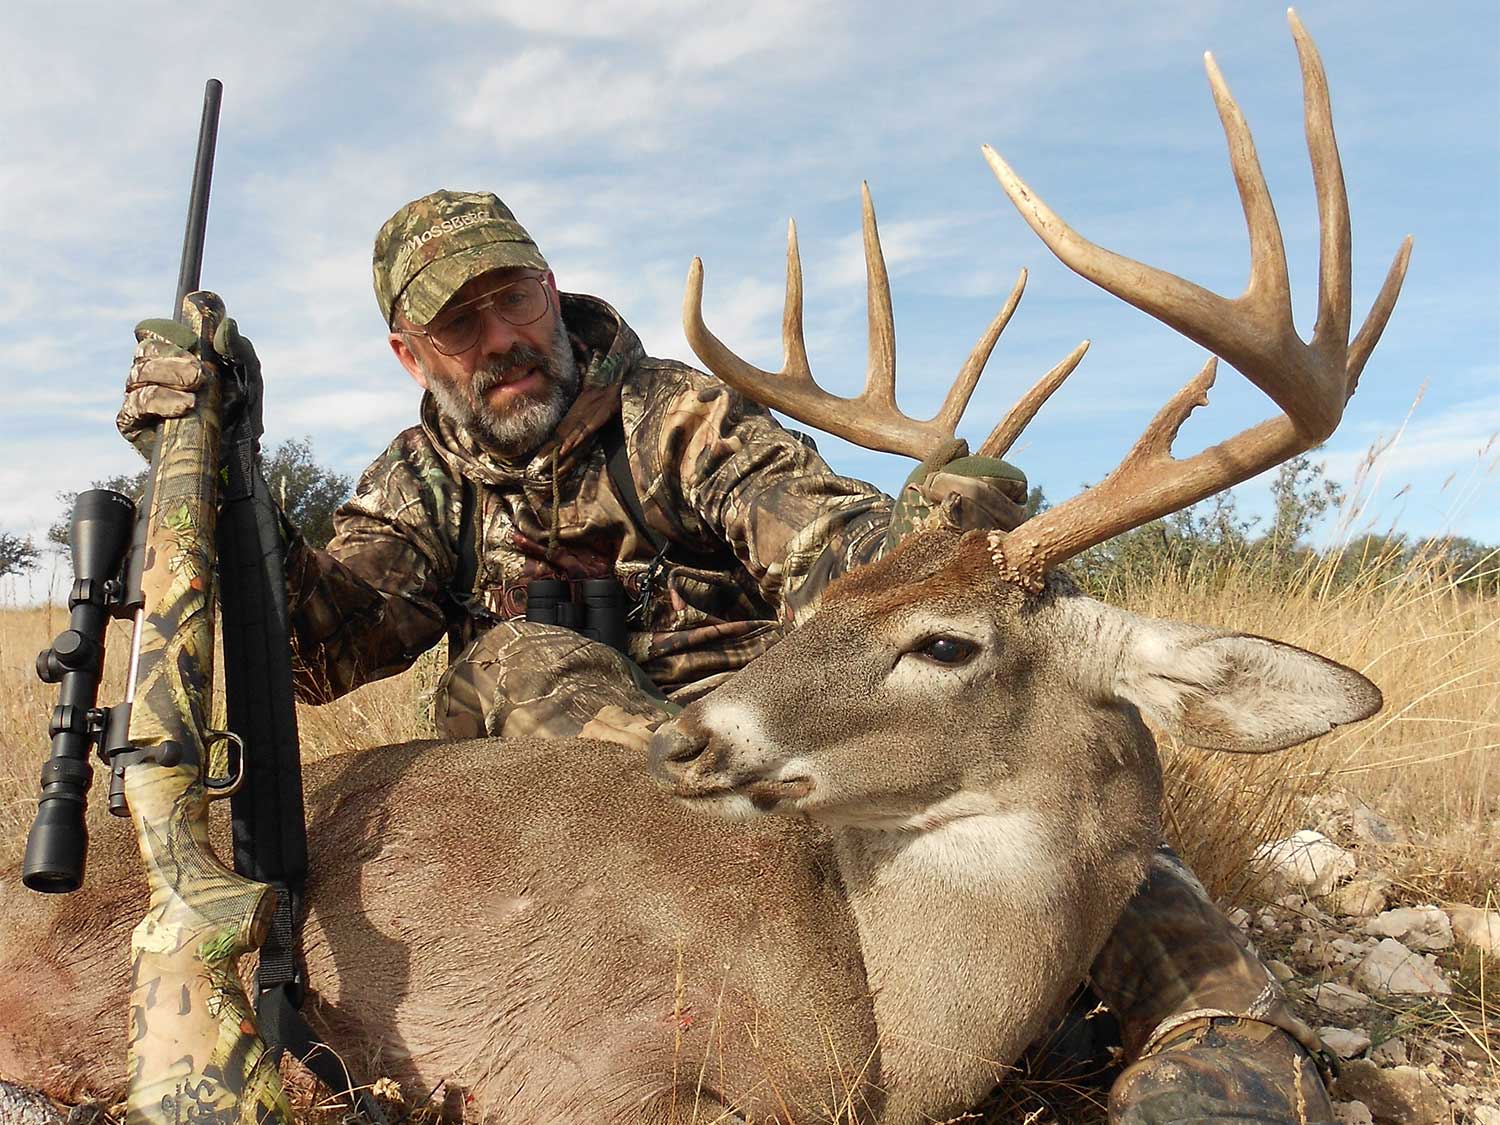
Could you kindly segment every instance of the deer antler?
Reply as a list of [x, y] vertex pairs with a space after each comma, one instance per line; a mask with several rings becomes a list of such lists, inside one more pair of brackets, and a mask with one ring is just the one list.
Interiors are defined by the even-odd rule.
[[1117, 255], [1083, 239], [1041, 202], [992, 149], [984, 147], [986, 159], [1015, 206], [1051, 250], [1070, 268], [1227, 360], [1282, 408], [1283, 413], [1181, 462], [1170, 456], [1173, 439], [1193, 408], [1206, 403], [1217, 365], [1214, 359], [1160, 411], [1120, 465], [1101, 483], [1006, 534], [991, 535], [996, 559], [1011, 579], [1038, 589], [1047, 569], [1099, 542], [1231, 487], [1324, 441], [1334, 430], [1395, 304], [1409, 258], [1411, 238], [1404, 241], [1359, 335], [1350, 343], [1350, 239], [1347, 198], [1332, 123], [1326, 78], [1317, 50], [1293, 11], [1287, 12], [1303, 73], [1306, 131], [1318, 200], [1321, 235], [1319, 310], [1312, 340], [1305, 344], [1294, 331], [1283, 241], [1249, 130], [1210, 53], [1204, 58], [1252, 241], [1250, 281], [1242, 296], [1229, 300], [1175, 276]]
[[[889, 285], [868, 185], [862, 185], [863, 230], [868, 292], [869, 355], [866, 388], [853, 400], [834, 395], [815, 385], [805, 350], [802, 315], [802, 277], [795, 223], [789, 224], [783, 333], [784, 365], [776, 374], [755, 367], [734, 354], [706, 327], [702, 315], [703, 266], [696, 256], [690, 268], [684, 302], [684, 330], [689, 343], [707, 368], [734, 389], [757, 402], [864, 447], [924, 459], [946, 448], [963, 448], [955, 431], [989, 356], [1020, 301], [1028, 275], [1022, 270], [1005, 304], [970, 353], [935, 418], [921, 422], [901, 412], [895, 402], [894, 328]], [[982, 445], [981, 454], [1001, 457], [1041, 405], [1079, 363], [1088, 345], [1084, 343], [1038, 382]]]

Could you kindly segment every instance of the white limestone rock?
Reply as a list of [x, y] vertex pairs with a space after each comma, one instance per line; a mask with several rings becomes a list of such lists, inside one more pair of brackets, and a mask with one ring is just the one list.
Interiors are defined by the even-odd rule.
[[1354, 982], [1369, 992], [1419, 996], [1448, 996], [1453, 990], [1432, 956], [1415, 953], [1394, 938], [1384, 938], [1365, 957], [1355, 971]]
[[1319, 1037], [1326, 1047], [1341, 1059], [1352, 1059], [1366, 1051], [1371, 1045], [1371, 1038], [1365, 1030], [1360, 1028], [1350, 1029], [1330, 1026], [1317, 1029]]
[[1354, 875], [1356, 868], [1354, 857], [1323, 834], [1313, 830], [1302, 830], [1286, 839], [1261, 846], [1252, 857], [1252, 864], [1266, 873], [1268, 877], [1288, 890], [1310, 898], [1326, 895], [1342, 880]]
[[1500, 957], [1500, 912], [1463, 905], [1452, 908], [1451, 915], [1453, 932], [1461, 945], [1476, 947], [1488, 957]]
[[1356, 1101], [1348, 1102], [1332, 1102], [1334, 1120], [1341, 1125], [1374, 1125], [1374, 1120], [1369, 1108], [1362, 1102]]
[[1382, 875], [1355, 878], [1332, 892], [1327, 899], [1329, 907], [1338, 915], [1357, 918], [1368, 917], [1379, 913], [1386, 908], [1391, 880]]
[[1440, 950], [1452, 947], [1454, 935], [1448, 914], [1436, 906], [1425, 905], [1384, 911], [1365, 923], [1362, 928], [1364, 932], [1380, 937], [1397, 939], [1411, 950]]

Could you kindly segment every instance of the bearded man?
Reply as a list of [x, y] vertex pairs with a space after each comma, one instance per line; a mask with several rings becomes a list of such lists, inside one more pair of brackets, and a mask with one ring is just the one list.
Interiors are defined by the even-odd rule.
[[[1005, 463], [976, 458], [919, 467], [895, 504], [874, 487], [834, 473], [810, 443], [716, 380], [676, 361], [650, 358], [614, 308], [594, 297], [560, 292], [536, 244], [496, 195], [437, 191], [403, 206], [378, 232], [373, 265], [375, 292], [395, 358], [424, 392], [420, 423], [400, 434], [364, 474], [327, 550], [312, 549], [291, 531], [287, 564], [300, 695], [316, 703], [404, 669], [446, 634], [450, 664], [436, 695], [436, 725], [448, 736], [595, 736], [643, 746], [655, 726], [774, 644], [834, 577], [877, 557], [915, 519], [937, 506], [959, 526], [1013, 528], [1024, 516], [1026, 477]], [[1179, 860], [1164, 848], [1090, 975], [1117, 1020], [1128, 1067], [1112, 1086], [1111, 1109], [1121, 1122], [1333, 1120], [1331, 1107], [1308, 1052], [1321, 1050], [1316, 1036], [1290, 1013], [1276, 983]], [[130, 440], [148, 450], [157, 418], [184, 414], [204, 376], [181, 325], [143, 321], [118, 425]], [[622, 618], [614, 647], [536, 617], [544, 582], [550, 598], [595, 582]], [[254, 351], [228, 321], [219, 350], [255, 371]]]

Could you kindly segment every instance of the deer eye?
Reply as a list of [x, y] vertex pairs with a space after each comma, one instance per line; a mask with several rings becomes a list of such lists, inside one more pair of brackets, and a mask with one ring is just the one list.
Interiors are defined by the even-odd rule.
[[957, 666], [967, 663], [978, 652], [978, 646], [970, 641], [950, 636], [937, 636], [928, 638], [912, 650], [914, 654], [937, 663], [948, 666]]

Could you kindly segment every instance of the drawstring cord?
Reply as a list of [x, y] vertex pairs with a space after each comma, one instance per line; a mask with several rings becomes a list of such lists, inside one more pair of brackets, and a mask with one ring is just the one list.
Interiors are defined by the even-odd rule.
[[548, 555], [550, 559], [556, 552], [560, 529], [560, 486], [558, 466], [558, 453], [554, 450], [551, 459], [552, 510], [548, 535]]

